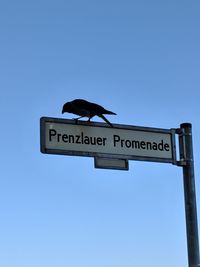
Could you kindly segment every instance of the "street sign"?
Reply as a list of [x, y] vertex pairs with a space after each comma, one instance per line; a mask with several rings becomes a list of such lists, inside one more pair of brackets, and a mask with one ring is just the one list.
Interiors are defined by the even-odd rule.
[[161, 162], [176, 164], [175, 133], [175, 129], [166, 129], [143, 127], [122, 125], [120, 124], [114, 124], [113, 128], [104, 123], [94, 123], [88, 122], [54, 118], [42, 117], [40, 121], [41, 127], [41, 152], [43, 153], [67, 155], [98, 157], [117, 159], [137, 160]]
[[[41, 153], [82, 156], [87, 156], [94, 157], [95, 161], [95, 167], [98, 168], [128, 170], [128, 160], [137, 160], [172, 163], [183, 168], [184, 191], [188, 251], [188, 267], [199, 267], [200, 264], [197, 213], [195, 188], [194, 165], [192, 139], [192, 124], [188, 123], [182, 123], [178, 129], [166, 129], [132, 126], [115, 124], [111, 127], [104, 123], [95, 123], [80, 121], [52, 118], [45, 117], [41, 117], [40, 122]], [[179, 148], [179, 160], [176, 159], [176, 152], [175, 135], [178, 134]]]

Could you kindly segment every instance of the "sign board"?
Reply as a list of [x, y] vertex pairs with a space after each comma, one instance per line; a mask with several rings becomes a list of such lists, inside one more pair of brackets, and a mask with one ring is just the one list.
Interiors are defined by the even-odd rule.
[[120, 170], [129, 170], [129, 163], [127, 159], [109, 158], [99, 157], [95, 157], [94, 160], [94, 164], [95, 168], [105, 169]]
[[115, 123], [113, 128], [104, 123], [96, 123], [63, 119], [52, 118], [46, 117], [42, 117], [40, 121], [41, 130], [41, 152], [44, 153], [54, 154], [71, 155], [96, 157], [115, 158], [121, 159], [138, 160], [173, 163], [174, 165], [176, 161], [175, 140], [175, 129], [166, 129], [131, 126], [116, 124]]

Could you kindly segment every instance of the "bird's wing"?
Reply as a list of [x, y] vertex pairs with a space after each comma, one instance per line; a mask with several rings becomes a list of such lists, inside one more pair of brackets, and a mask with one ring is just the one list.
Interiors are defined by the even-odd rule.
[[[74, 109], [74, 113], [78, 115], [81, 115], [89, 117], [91, 116], [91, 110], [89, 106], [89, 102], [85, 100], [81, 99], [76, 99], [71, 102], [71, 103]], [[95, 115], [94, 113], [93, 117]]]
[[89, 114], [90, 112], [91, 117], [96, 115], [99, 116], [103, 114], [117, 115], [116, 114], [116, 113], [110, 111], [105, 109], [101, 106], [95, 103], [90, 102], [82, 99], [75, 99], [72, 103], [76, 109], [87, 111]]
[[105, 109], [101, 106], [97, 104], [81, 99], [75, 99], [72, 103], [76, 108], [86, 110], [90, 112], [90, 113], [94, 115], [92, 116], [104, 113]]

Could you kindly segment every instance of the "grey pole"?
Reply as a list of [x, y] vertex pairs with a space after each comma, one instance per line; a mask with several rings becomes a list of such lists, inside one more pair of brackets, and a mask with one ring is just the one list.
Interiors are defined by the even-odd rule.
[[200, 266], [199, 255], [198, 227], [197, 216], [196, 198], [195, 187], [194, 164], [193, 154], [192, 137], [192, 124], [188, 123], [184, 123], [180, 125], [181, 130], [179, 135], [180, 149], [180, 158], [184, 161], [183, 168], [184, 195], [185, 201], [185, 209], [186, 223], [187, 237], [188, 259], [188, 263], [189, 267], [195, 267]]

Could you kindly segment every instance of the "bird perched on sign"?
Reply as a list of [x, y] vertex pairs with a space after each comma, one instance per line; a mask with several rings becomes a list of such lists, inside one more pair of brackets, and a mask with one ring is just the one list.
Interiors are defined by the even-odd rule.
[[62, 114], [66, 112], [75, 114], [81, 116], [75, 119], [76, 120], [77, 120], [83, 117], [87, 117], [89, 118], [88, 121], [90, 121], [92, 117], [97, 116], [101, 118], [112, 127], [114, 126], [107, 120], [107, 119], [103, 114], [117, 115], [115, 113], [105, 109], [101, 106], [97, 104], [89, 102], [85, 100], [81, 99], [75, 99], [74, 101], [68, 102], [64, 104], [62, 110]]

